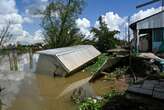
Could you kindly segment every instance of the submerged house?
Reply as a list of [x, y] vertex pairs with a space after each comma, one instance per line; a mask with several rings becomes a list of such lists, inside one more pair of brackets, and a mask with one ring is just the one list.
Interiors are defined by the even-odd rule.
[[133, 39], [134, 47], [137, 51], [142, 52], [159, 52], [163, 51], [164, 53], [164, 10], [161, 11], [156, 13], [145, 18], [139, 20], [131, 24], [130, 27], [132, 29], [134, 38]]
[[80, 45], [76, 46], [62, 48], [52, 49], [36, 52], [39, 54], [39, 58], [37, 63], [36, 72], [37, 73], [48, 74], [52, 76], [53, 75], [65, 76], [75, 71], [84, 65], [97, 57], [101, 54], [94, 46], [90, 45]]

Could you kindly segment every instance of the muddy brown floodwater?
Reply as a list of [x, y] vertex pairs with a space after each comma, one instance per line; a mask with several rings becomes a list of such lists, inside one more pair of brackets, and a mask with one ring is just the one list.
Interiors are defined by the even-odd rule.
[[[77, 105], [73, 104], [70, 99], [71, 93], [67, 93], [67, 94], [61, 97], [58, 96], [68, 87], [72, 84], [79, 81], [87, 78], [90, 77], [90, 74], [85, 72], [80, 72], [75, 74], [74, 74], [69, 77], [65, 78], [58, 77], [54, 78], [46, 75], [37, 74], [36, 77], [29, 82], [24, 84], [23, 85], [21, 90], [15, 101], [13, 103], [9, 110], [77, 110]], [[113, 83], [106, 81], [99, 80], [94, 83], [90, 84], [89, 84], [93, 89], [94, 92], [95, 90], [96, 95], [100, 95], [99, 96], [104, 94], [110, 90], [112, 86], [109, 86]]]

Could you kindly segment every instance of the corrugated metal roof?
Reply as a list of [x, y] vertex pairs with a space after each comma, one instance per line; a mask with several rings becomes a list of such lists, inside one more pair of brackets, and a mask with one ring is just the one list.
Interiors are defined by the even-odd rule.
[[164, 11], [148, 18], [141, 21], [137, 23], [137, 29], [147, 29], [160, 28], [164, 27]]
[[70, 72], [78, 68], [84, 64], [88, 62], [101, 54], [96, 48], [91, 45], [78, 45], [80, 46], [75, 46], [71, 47], [61, 48], [53, 49], [42, 51], [37, 52], [37, 53], [42, 54], [53, 56], [56, 56], [53, 58], [57, 58], [61, 64], [61, 65], [65, 67], [62, 68], [66, 69], [67, 72]]
[[[136, 29], [137, 28], [137, 24], [139, 24], [140, 23], [140, 25], [143, 25], [143, 23], [147, 20], [149, 21], [149, 23], [151, 23], [150, 25], [152, 24], [151, 22], [155, 23], [156, 22], [162, 21], [162, 22], [160, 22], [160, 25], [162, 25], [162, 28], [164, 26], [163, 24], [164, 24], [164, 22], [162, 20], [164, 20], [163, 18], [164, 18], [164, 15], [161, 16], [161, 14], [163, 14], [164, 13], [164, 10], [157, 12], [146, 17], [142, 18], [134, 22], [133, 22], [129, 25], [131, 29], [132, 28], [132, 29]], [[142, 28], [139, 25], [138, 28]], [[145, 30], [147, 27], [144, 28]], [[159, 17], [159, 14], [161, 17]], [[161, 26], [158, 26], [158, 27], [161, 27]], [[157, 18], [156, 16], [158, 16]], [[151, 18], [154, 18], [154, 19]], [[154, 20], [154, 21], [151, 21]], [[158, 21], [155, 21], [158, 20]], [[148, 24], [147, 24], [148, 27]], [[161, 18], [159, 19], [159, 18]], [[159, 24], [159, 23], [158, 23]], [[144, 24], [145, 25], [145, 24]], [[152, 25], [153, 26], [153, 25]], [[143, 27], [143, 26], [142, 27]], [[156, 26], [157, 27], [157, 26]]]
[[66, 52], [77, 49], [77, 48], [81, 48], [82, 45], [77, 46], [67, 47], [61, 48], [51, 49], [40, 51], [39, 51], [36, 53], [43, 54], [52, 55], [52, 56], [57, 54], [58, 53], [62, 53]]

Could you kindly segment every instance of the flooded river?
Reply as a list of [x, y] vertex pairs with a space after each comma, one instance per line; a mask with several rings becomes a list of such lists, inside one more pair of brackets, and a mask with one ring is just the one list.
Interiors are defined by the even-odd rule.
[[[86, 88], [87, 92], [88, 92], [93, 95], [99, 96], [103, 95], [109, 91], [115, 83], [112, 83], [108, 81], [99, 80], [93, 83], [89, 84], [88, 81], [90, 79], [91, 75], [90, 73], [84, 72], [79, 72], [77, 73], [72, 75], [66, 78], [59, 77], [55, 77], [55, 78], [51, 76], [40, 74], [30, 73], [34, 75], [33, 76], [32, 78], [24, 79], [20, 87], [20, 90], [15, 99], [12, 103], [8, 110], [77, 110], [77, 105], [72, 102], [71, 99], [72, 92], [77, 88], [78, 88], [84, 85], [88, 88]], [[123, 84], [121, 83], [118, 84], [118, 88], [119, 90], [119, 85]]]
[[[55, 78], [44, 75], [36, 75], [36, 78], [31, 84], [27, 85], [26, 83], [22, 89], [22, 90], [13, 103], [9, 110], [77, 110], [77, 105], [74, 104], [71, 100], [72, 91], [70, 92], [69, 92], [61, 97], [59, 97], [62, 92], [73, 83], [80, 80], [85, 79], [89, 77], [89, 74], [84, 72], [85, 73], [81, 72], [78, 73], [73, 75], [67, 78]], [[111, 82], [99, 80], [94, 83], [90, 84], [89, 84], [92, 89], [96, 95], [100, 96], [103, 95], [109, 91], [112, 87]], [[118, 85], [122, 85], [121, 83]]]

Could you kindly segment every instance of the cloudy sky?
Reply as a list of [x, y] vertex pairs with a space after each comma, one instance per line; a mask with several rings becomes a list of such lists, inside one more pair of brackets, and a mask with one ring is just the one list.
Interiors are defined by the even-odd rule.
[[[149, 1], [147, 0], [86, 0], [86, 5], [83, 11], [83, 12], [76, 21], [77, 27], [79, 27], [81, 32], [82, 33], [89, 37], [93, 35], [88, 31], [93, 27], [97, 27], [98, 29], [99, 24], [97, 21], [98, 17], [102, 15], [104, 20], [108, 26], [109, 30], [117, 30], [121, 31], [120, 35], [117, 37], [122, 37], [122, 38], [126, 35], [125, 30], [126, 32], [127, 20], [128, 16], [132, 16], [132, 21], [135, 21], [149, 15], [159, 11], [158, 7], [160, 6], [160, 3], [156, 3], [147, 7], [143, 8], [139, 10], [135, 9], [135, 5]], [[0, 0], [0, 30], [5, 25], [8, 20], [10, 20], [13, 22], [12, 29], [13, 37], [14, 35], [12, 42], [16, 42], [19, 41], [25, 43], [33, 43], [38, 42], [43, 40], [42, 32], [42, 28], [40, 26], [41, 21], [41, 17], [40, 15], [36, 15], [37, 11], [35, 10], [40, 9], [44, 9], [47, 5], [49, 2], [49, 0]]]

